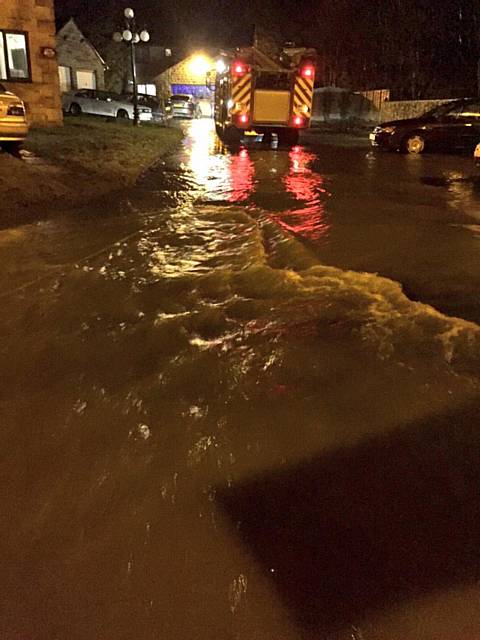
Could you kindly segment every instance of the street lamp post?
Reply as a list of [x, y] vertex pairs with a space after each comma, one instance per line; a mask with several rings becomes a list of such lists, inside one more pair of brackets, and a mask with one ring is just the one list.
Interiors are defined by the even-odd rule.
[[124, 11], [124, 15], [126, 27], [122, 32], [118, 31], [113, 34], [113, 40], [119, 43], [123, 41], [129, 46], [133, 90], [134, 126], [139, 125], [138, 96], [135, 55], [135, 45], [141, 42], [147, 43], [150, 38], [149, 32], [145, 29], [139, 32], [137, 32], [134, 16], [134, 10], [127, 7]]

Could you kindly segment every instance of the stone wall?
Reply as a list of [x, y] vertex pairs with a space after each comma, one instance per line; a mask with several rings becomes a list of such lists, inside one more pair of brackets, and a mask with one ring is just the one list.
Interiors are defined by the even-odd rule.
[[[157, 95], [163, 97], [168, 97], [172, 93], [171, 85], [191, 85], [206, 86], [206, 80], [207, 72], [200, 74], [195, 72], [193, 62], [198, 54], [194, 54], [169, 68], [157, 76], [154, 80], [157, 90]], [[205, 56], [205, 60], [209, 63], [209, 68], [214, 69], [214, 60], [209, 56]]]
[[26, 104], [29, 122], [46, 126], [62, 124], [62, 116], [57, 63], [55, 58], [51, 59], [44, 56], [42, 52], [45, 47], [55, 48], [55, 28], [53, 4], [53, 0], [0, 0], [0, 29], [27, 31], [31, 70], [31, 79], [27, 81], [1, 81], [5, 86], [21, 98]]
[[105, 66], [103, 61], [93, 46], [83, 35], [72, 18], [60, 29], [56, 37], [57, 59], [58, 64], [70, 68], [71, 72], [72, 90], [77, 88], [76, 74], [77, 70], [91, 71], [95, 72], [96, 88], [101, 90], [105, 88]]
[[448, 101], [447, 99], [439, 100], [393, 101], [379, 101], [375, 104], [368, 94], [374, 92], [354, 93], [344, 89], [333, 87], [322, 87], [314, 90], [314, 96], [312, 118], [312, 126], [317, 126], [325, 124], [336, 124], [352, 122], [358, 124], [371, 124], [394, 120], [406, 119], [418, 116], [435, 107]]

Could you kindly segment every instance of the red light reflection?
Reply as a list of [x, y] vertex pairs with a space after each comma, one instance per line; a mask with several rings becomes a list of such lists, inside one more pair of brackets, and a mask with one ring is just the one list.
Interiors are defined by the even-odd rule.
[[325, 221], [325, 215], [323, 199], [329, 195], [323, 184], [323, 177], [309, 168], [309, 163], [315, 159], [315, 155], [306, 151], [302, 147], [296, 146], [289, 153], [290, 165], [290, 173], [284, 176], [283, 180], [286, 191], [292, 195], [297, 200], [303, 202], [305, 206], [271, 215], [279, 225], [289, 231], [315, 241], [325, 234], [330, 227]]
[[228, 199], [232, 203], [246, 200], [254, 189], [254, 166], [251, 160], [247, 149], [241, 149], [238, 154], [232, 155], [229, 169], [230, 177], [230, 191]]

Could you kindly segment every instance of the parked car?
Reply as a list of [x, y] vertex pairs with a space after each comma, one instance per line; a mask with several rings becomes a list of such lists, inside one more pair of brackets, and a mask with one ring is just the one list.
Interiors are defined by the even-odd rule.
[[28, 123], [27, 123], [25, 106], [22, 100], [13, 93], [7, 90], [5, 86], [0, 83], [0, 146], [6, 150], [11, 151], [17, 151], [21, 144], [28, 134]]
[[[152, 122], [159, 124], [165, 124], [167, 118], [165, 108], [165, 100], [157, 97], [145, 94], [138, 94], [138, 104], [140, 108], [145, 107], [149, 107], [152, 112]], [[133, 94], [125, 94], [124, 98], [133, 105]]]
[[[124, 97], [108, 92], [89, 89], [83, 89], [78, 91], [65, 93], [62, 97], [62, 107], [64, 112], [76, 116], [83, 113], [88, 114], [119, 118], [120, 119], [133, 119], [134, 116], [132, 103]], [[152, 108], [142, 105], [139, 109], [139, 117], [140, 121], [152, 121]]]
[[171, 96], [168, 102], [168, 108], [167, 114], [168, 114], [175, 118], [200, 118], [202, 115], [201, 109], [197, 99], [193, 95], [187, 94], [176, 94]]
[[472, 154], [480, 138], [480, 98], [467, 98], [447, 102], [430, 110], [423, 115], [415, 118], [385, 122], [376, 127], [370, 135], [371, 145], [389, 150], [418, 154], [427, 151], [464, 151]]

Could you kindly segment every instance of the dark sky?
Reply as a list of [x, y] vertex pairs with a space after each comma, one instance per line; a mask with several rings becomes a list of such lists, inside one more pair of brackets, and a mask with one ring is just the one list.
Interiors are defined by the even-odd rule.
[[135, 11], [139, 26], [147, 26], [152, 36], [152, 43], [173, 48], [177, 47], [214, 46], [235, 46], [243, 44], [251, 44], [254, 23], [276, 34], [277, 38], [281, 40], [291, 39], [302, 40], [308, 20], [307, 2], [299, 3], [282, 0], [258, 0], [254, 1], [236, 0], [59, 0], [55, 0], [57, 22], [62, 25], [69, 17], [73, 16], [86, 35], [91, 37], [102, 33], [106, 36], [121, 22], [123, 9], [130, 5]]

